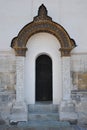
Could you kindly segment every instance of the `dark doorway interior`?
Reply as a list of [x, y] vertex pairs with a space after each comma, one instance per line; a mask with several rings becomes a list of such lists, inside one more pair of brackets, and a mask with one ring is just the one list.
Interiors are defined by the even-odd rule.
[[52, 101], [52, 61], [50, 57], [46, 55], [40, 55], [36, 60], [36, 101]]

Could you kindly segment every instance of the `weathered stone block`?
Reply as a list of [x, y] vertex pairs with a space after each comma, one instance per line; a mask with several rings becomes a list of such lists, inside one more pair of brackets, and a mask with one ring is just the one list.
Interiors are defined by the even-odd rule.
[[27, 121], [28, 117], [27, 116], [27, 107], [25, 103], [21, 102], [15, 102], [14, 106], [13, 107], [12, 112], [10, 116], [10, 123], [15, 122], [23, 121]]
[[59, 114], [59, 119], [62, 121], [68, 121], [72, 123], [77, 123], [77, 114], [75, 110], [75, 104], [72, 102], [63, 101], [60, 105]]
[[72, 79], [73, 89], [76, 90], [87, 90], [87, 72], [72, 72]]
[[75, 104], [73, 102], [69, 101], [62, 101], [62, 103], [61, 103], [59, 108], [61, 112], [75, 112]]
[[82, 73], [78, 74], [78, 89], [81, 90], [87, 90], [87, 73]]
[[76, 111], [80, 112], [84, 112], [87, 113], [87, 101], [82, 101], [77, 104], [76, 105]]
[[78, 123], [83, 124], [87, 124], [87, 101], [82, 101], [76, 105], [76, 109], [78, 113]]
[[77, 121], [77, 113], [73, 112], [60, 112], [60, 120], [63, 121], [68, 121], [73, 124], [74, 122], [76, 125]]

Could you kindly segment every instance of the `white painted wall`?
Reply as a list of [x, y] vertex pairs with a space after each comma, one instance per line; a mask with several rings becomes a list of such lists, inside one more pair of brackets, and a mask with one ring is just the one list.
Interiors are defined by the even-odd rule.
[[52, 17], [54, 21], [64, 26], [64, 27], [67, 31], [71, 37], [75, 39], [76, 43], [78, 46], [79, 47], [75, 48], [73, 52], [86, 52], [87, 50], [86, 40], [87, 34], [86, 24], [87, 22], [87, 1], [85, 0], [47, 0], [9, 0], [0, 0], [0, 50], [7, 50], [11, 49], [10, 47], [11, 41], [18, 33], [22, 28], [24, 26], [28, 23], [33, 20], [33, 17], [37, 15], [37, 11], [39, 6], [43, 3], [47, 7], [48, 11], [48, 15]]
[[29, 39], [29, 40], [27, 44], [27, 46], [28, 50], [26, 54], [25, 65], [25, 99], [28, 104], [34, 104], [35, 102], [35, 61], [38, 56], [42, 54], [46, 54], [51, 57], [53, 66], [52, 70], [53, 72], [53, 103], [56, 104], [60, 102], [62, 97], [62, 93], [61, 80], [61, 58], [59, 50], [60, 46], [60, 44], [58, 40], [52, 35], [47, 33], [39, 33], [34, 35]]

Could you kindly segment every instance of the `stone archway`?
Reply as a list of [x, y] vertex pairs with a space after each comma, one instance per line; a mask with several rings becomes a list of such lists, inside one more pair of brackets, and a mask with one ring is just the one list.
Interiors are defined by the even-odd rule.
[[26, 54], [26, 49], [27, 51], [26, 45], [29, 38], [33, 35], [40, 32], [46, 32], [54, 35], [60, 42], [60, 46], [61, 46], [60, 50], [61, 52], [61, 56], [70, 56], [70, 53], [71, 51], [76, 45], [73, 39], [71, 39], [66, 31], [62, 26], [58, 24], [51, 20], [53, 19], [46, 14], [48, 13], [46, 8], [43, 4], [39, 7], [38, 14], [35, 18], [34, 16], [34, 20], [30, 23], [25, 26], [22, 29], [19, 33], [17, 37], [16, 37], [12, 40], [11, 47], [15, 50], [16, 56], [25, 56]]
[[46, 8], [43, 4], [39, 7], [38, 14], [31, 23], [27, 24], [19, 33], [17, 37], [16, 37], [12, 40], [11, 47], [15, 50], [16, 58], [16, 75], [17, 79], [16, 84], [16, 100], [19, 102], [24, 101], [24, 56], [26, 56], [26, 54], [27, 46], [26, 48], [27, 42], [31, 36], [37, 33], [42, 32], [46, 32], [51, 34], [55, 36], [58, 40], [60, 44], [60, 49], [59, 49], [61, 53], [62, 61], [62, 79], [63, 95], [63, 99], [66, 100], [70, 99], [70, 85], [71, 87], [70, 80], [70, 53], [73, 48], [77, 46], [76, 45], [73, 39], [71, 39], [65, 29], [60, 25], [53, 21], [51, 20], [53, 19], [46, 14], [48, 13]]

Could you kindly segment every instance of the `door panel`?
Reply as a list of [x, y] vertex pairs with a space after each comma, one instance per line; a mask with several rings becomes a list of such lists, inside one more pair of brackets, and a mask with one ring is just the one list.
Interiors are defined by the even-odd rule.
[[52, 61], [49, 56], [45, 55], [43, 55], [39, 56], [36, 60], [36, 101], [52, 101]]

